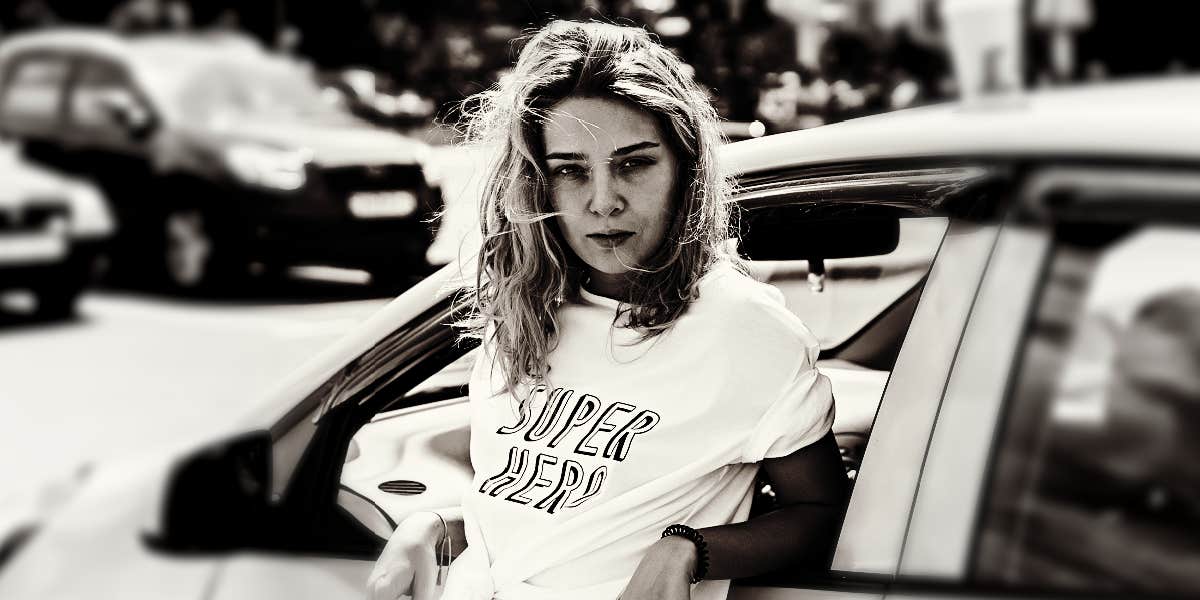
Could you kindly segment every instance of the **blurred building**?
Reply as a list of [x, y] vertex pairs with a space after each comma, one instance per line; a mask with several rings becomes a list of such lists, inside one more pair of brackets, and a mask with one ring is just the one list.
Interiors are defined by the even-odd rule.
[[[0, 7], [0, 31], [67, 23], [101, 24], [125, 31], [231, 28], [249, 32], [264, 43], [307, 58], [340, 81], [331, 80], [361, 99], [363, 115], [401, 127], [451, 114], [446, 107], [494, 83], [514, 59], [522, 33], [553, 18], [593, 18], [645, 26], [692, 65], [698, 79], [711, 88], [721, 115], [732, 121], [764, 120], [768, 131], [794, 129], [952, 97], [956, 91], [938, 8], [951, 0], [528, 0], [519, 3], [494, 0], [446, 0], [436, 3], [415, 3], [402, 0], [276, 0], [252, 3], [221, 0], [15, 0]], [[1187, 3], [1156, 0], [1135, 3], [1086, 0], [1011, 0], [1020, 7], [1024, 29], [1021, 67], [1025, 83], [1037, 85], [1194, 68], [1200, 55], [1185, 31]]]

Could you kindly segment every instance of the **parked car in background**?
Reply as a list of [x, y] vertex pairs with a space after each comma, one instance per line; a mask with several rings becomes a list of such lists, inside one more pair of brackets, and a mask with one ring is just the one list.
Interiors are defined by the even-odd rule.
[[[831, 378], [838, 411], [834, 429], [853, 487], [830, 563], [734, 582], [734, 599], [877, 598], [1039, 595], [1045, 597], [1198, 596], [1200, 480], [1194, 459], [1200, 431], [1200, 160], [1199, 79], [1032, 93], [1016, 102], [927, 107], [733, 144], [725, 148], [725, 164], [740, 177], [741, 246], [752, 275], [775, 286], [821, 341], [819, 368]], [[139, 464], [98, 468], [0, 570], [0, 595], [6, 599], [95, 597], [352, 599], [364, 597], [366, 577], [395, 523], [414, 511], [453, 504], [470, 489], [468, 404], [464, 388], [474, 349], [456, 342], [451, 294], [464, 270], [453, 263], [414, 287], [294, 375], [242, 419], [230, 421], [228, 438], [172, 455], [145, 456]], [[754, 512], [771, 509], [769, 481], [761, 482]]]
[[67, 317], [73, 314], [77, 298], [96, 272], [96, 264], [114, 230], [114, 222], [102, 194], [91, 183], [59, 175], [20, 160], [16, 146], [0, 143], [0, 292], [22, 289], [34, 292], [36, 316], [47, 318]]
[[243, 276], [252, 262], [269, 271], [298, 263], [363, 268], [382, 279], [400, 278], [425, 269], [424, 253], [432, 238], [430, 218], [439, 206], [438, 193], [426, 184], [420, 161], [428, 148], [423, 143], [365, 123], [336, 102], [342, 95], [318, 86], [309, 67], [287, 57], [271, 54], [247, 39], [228, 34], [165, 34], [125, 37], [99, 30], [55, 30], [9, 35], [0, 47], [0, 132], [22, 141], [26, 158], [97, 182], [111, 202], [121, 228], [115, 249], [115, 268], [137, 266], [139, 274], [148, 270], [180, 289], [197, 288]]

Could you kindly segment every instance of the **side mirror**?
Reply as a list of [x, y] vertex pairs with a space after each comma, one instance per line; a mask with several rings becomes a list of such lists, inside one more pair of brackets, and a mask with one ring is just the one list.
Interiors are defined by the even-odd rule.
[[160, 535], [152, 541], [155, 545], [173, 550], [206, 551], [245, 547], [266, 532], [269, 502], [271, 437], [268, 431], [258, 431], [207, 446], [191, 454], [172, 470], [164, 496]]
[[130, 138], [139, 139], [143, 138], [154, 128], [154, 118], [148, 109], [125, 89], [110, 89], [99, 93], [96, 100], [97, 104], [112, 121], [129, 132]]

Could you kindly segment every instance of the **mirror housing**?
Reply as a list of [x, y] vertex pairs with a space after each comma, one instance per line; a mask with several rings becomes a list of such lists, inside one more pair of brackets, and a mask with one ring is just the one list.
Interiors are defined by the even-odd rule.
[[98, 96], [96, 102], [113, 122], [129, 132], [130, 137], [134, 139], [142, 139], [150, 133], [155, 126], [155, 120], [150, 111], [128, 92], [121, 90], [109, 90]]
[[208, 551], [244, 547], [265, 534], [268, 528], [271, 438], [268, 431], [256, 431], [212, 444], [190, 454], [172, 469], [163, 499], [160, 534], [152, 543], [161, 548], [184, 551]]

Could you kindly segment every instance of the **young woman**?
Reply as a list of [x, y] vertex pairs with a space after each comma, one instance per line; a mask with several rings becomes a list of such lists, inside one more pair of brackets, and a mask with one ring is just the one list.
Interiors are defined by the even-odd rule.
[[[641, 30], [602, 23], [554, 22], [529, 39], [511, 76], [479, 100], [470, 133], [501, 148], [481, 207], [483, 241], [469, 330], [484, 342], [470, 381], [471, 455], [475, 476], [458, 514], [418, 513], [404, 520], [386, 547], [369, 582], [374, 598], [435, 594], [436, 556], [446, 536], [464, 551], [450, 566], [442, 599], [724, 599], [730, 579], [825, 560], [840, 518], [847, 483], [831, 429], [833, 410], [830, 383], [814, 367], [819, 347], [813, 335], [785, 308], [779, 292], [744, 275], [729, 248], [728, 184], [715, 163], [720, 140], [715, 112], [680, 60]], [[770, 477], [780, 508], [747, 521], [755, 475], [760, 466]]]

